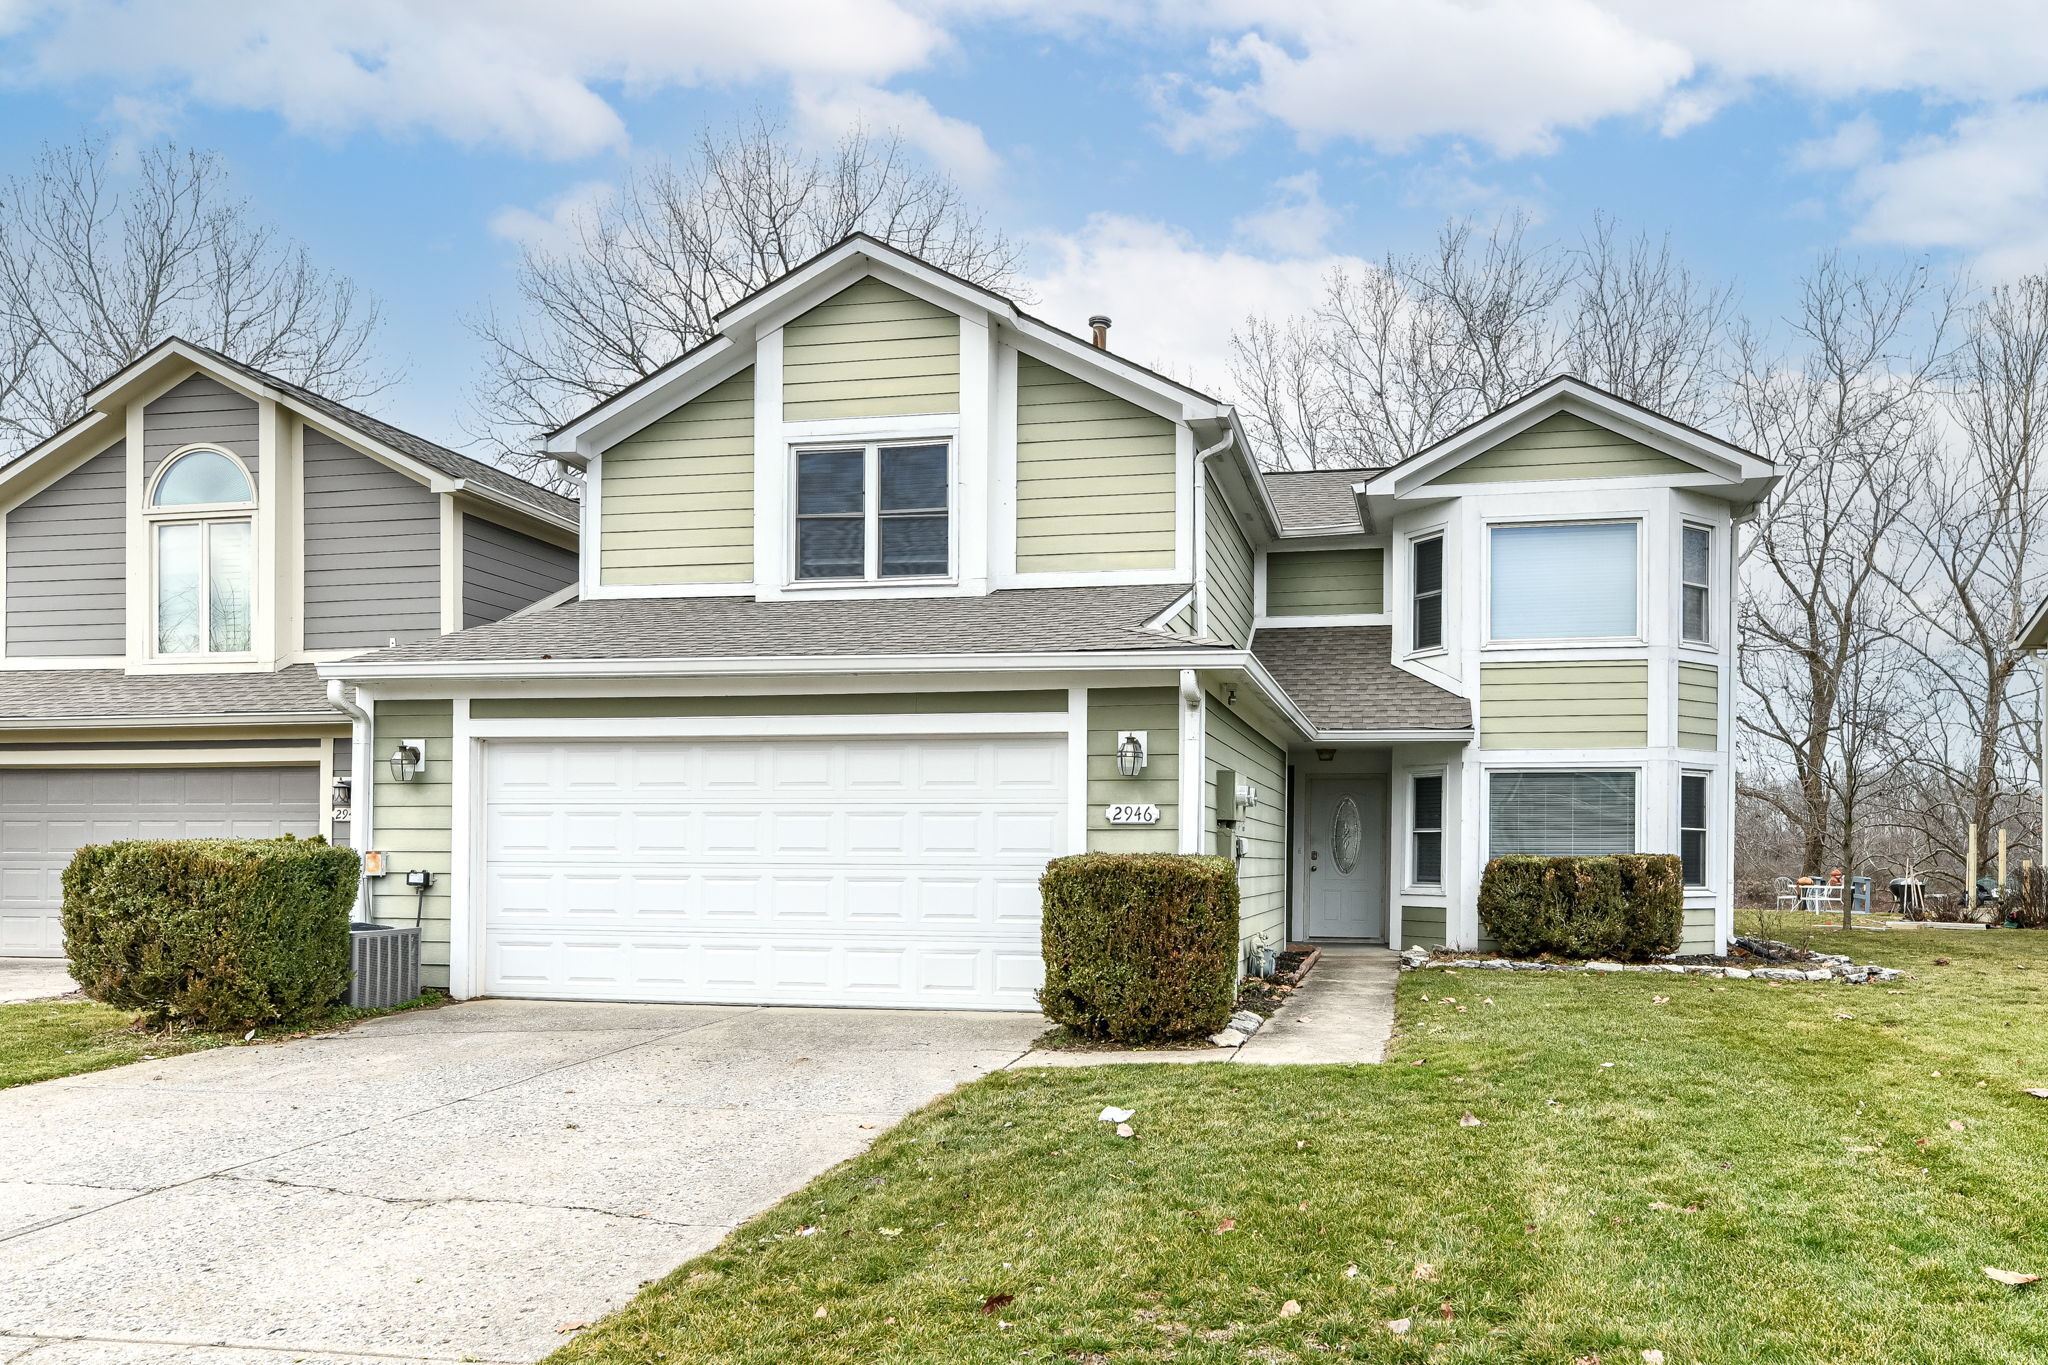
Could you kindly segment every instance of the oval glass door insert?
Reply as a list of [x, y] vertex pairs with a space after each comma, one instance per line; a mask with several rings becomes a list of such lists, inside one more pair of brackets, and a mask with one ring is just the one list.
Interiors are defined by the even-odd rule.
[[1338, 802], [1333, 815], [1331, 834], [1331, 852], [1336, 871], [1341, 875], [1350, 875], [1356, 870], [1362, 843], [1362, 819], [1353, 797], [1345, 796]]

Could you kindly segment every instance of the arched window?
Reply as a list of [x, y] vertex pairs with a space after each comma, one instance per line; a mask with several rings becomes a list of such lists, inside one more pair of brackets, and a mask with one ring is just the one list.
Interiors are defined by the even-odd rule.
[[171, 457], [152, 486], [147, 514], [152, 522], [156, 652], [160, 657], [247, 653], [252, 647], [254, 540], [253, 516], [247, 511], [222, 516], [231, 509], [253, 508], [256, 493], [245, 467], [231, 455], [209, 448], [197, 448]]
[[222, 452], [209, 449], [196, 449], [174, 458], [160, 475], [154, 489], [151, 506], [158, 508], [244, 504], [254, 502], [254, 496], [248, 475], [239, 463]]

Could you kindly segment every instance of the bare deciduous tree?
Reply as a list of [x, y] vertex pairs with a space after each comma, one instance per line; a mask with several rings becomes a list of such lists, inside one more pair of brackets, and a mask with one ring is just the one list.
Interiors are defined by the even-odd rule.
[[537, 478], [561, 477], [551, 464], [531, 456], [533, 437], [644, 377], [712, 336], [715, 316], [741, 298], [854, 232], [865, 232], [976, 283], [1008, 286], [1019, 258], [1015, 244], [987, 226], [950, 179], [915, 166], [899, 137], [855, 128], [824, 154], [791, 144], [777, 124], [758, 118], [722, 133], [706, 132], [686, 164], [657, 162], [638, 171], [613, 195], [568, 219], [566, 241], [532, 243], [522, 250], [518, 271], [519, 315], [482, 314], [470, 324], [487, 348], [485, 374], [476, 394], [476, 433], [504, 462]]
[[1705, 282], [1673, 255], [1668, 237], [1653, 242], [1646, 234], [1628, 240], [1618, 236], [1613, 219], [1598, 216], [1575, 253], [1578, 267], [1562, 350], [1566, 367], [1589, 382], [1682, 421], [1697, 424], [1718, 415], [1725, 408], [1722, 349], [1735, 305], [1732, 287]]
[[378, 321], [378, 306], [345, 278], [315, 268], [305, 250], [254, 219], [245, 203], [231, 196], [225, 168], [215, 155], [166, 145], [142, 151], [130, 167], [118, 168], [105, 140], [42, 148], [25, 173], [0, 184], [0, 458], [24, 450], [79, 414], [85, 392], [166, 338], [176, 334], [347, 402], [379, 391], [389, 380], [370, 369], [370, 346]]

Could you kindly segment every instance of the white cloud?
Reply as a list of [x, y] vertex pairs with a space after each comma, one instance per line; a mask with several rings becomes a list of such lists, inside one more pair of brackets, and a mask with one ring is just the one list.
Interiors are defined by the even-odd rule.
[[858, 125], [873, 131], [892, 129], [935, 164], [965, 184], [979, 187], [992, 181], [1000, 163], [979, 129], [971, 123], [941, 114], [921, 95], [860, 84], [816, 89], [798, 88], [793, 99], [799, 128], [816, 140], [829, 140]]
[[1884, 134], [1874, 118], [1864, 114], [1839, 124], [1828, 136], [1803, 143], [1793, 149], [1793, 164], [1799, 168], [1812, 170], [1854, 168], [1869, 162], [1880, 152]]
[[1371, 268], [1359, 258], [1330, 254], [1276, 258], [1235, 250], [1211, 250], [1198, 244], [1187, 234], [1158, 222], [1117, 215], [1097, 215], [1076, 233], [1044, 239], [1038, 244], [1045, 264], [1026, 283], [1039, 302], [1031, 311], [1055, 325], [1082, 334], [1090, 314], [1106, 313], [1114, 319], [1110, 345], [1120, 354], [1227, 399], [1230, 332], [1253, 314], [1284, 315], [1308, 310], [1319, 294], [1324, 276], [1334, 266], [1359, 272]]
[[1337, 227], [1341, 214], [1321, 198], [1319, 175], [1312, 170], [1276, 181], [1274, 197], [1265, 208], [1237, 218], [1232, 226], [1237, 235], [1283, 256], [1305, 256], [1321, 252], [1330, 233]]
[[581, 229], [616, 197], [616, 187], [602, 181], [589, 181], [574, 186], [547, 201], [540, 212], [519, 205], [501, 208], [490, 220], [489, 229], [494, 236], [547, 254], [570, 247], [577, 239]]
[[1914, 247], [1956, 250], [1972, 256], [1986, 274], [2001, 278], [2048, 269], [2048, 102], [2007, 103], [1958, 119], [1947, 134], [1910, 141], [1892, 158], [1869, 162], [1854, 176], [1852, 194], [1864, 209], [1855, 233], [1859, 239]]
[[74, 0], [41, 4], [18, 38], [17, 78], [58, 82], [95, 79], [174, 92], [206, 105], [273, 111], [298, 130], [334, 134], [366, 127], [389, 134], [425, 130], [464, 144], [494, 144], [547, 156], [576, 157], [624, 144], [625, 122], [598, 86], [613, 83], [632, 94], [668, 87], [774, 79], [858, 87], [920, 68], [950, 41], [939, 27], [898, 0], [748, 0], [747, 4], [678, 3], [668, 0], [431, 0], [290, 0], [185, 0], [173, 6], [146, 0]]

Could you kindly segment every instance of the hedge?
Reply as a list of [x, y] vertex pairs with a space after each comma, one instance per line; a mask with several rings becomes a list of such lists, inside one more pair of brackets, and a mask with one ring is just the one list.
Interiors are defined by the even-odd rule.
[[1677, 855], [1624, 855], [1561, 857], [1510, 854], [1490, 860], [1483, 875], [1478, 902], [1480, 924], [1502, 953], [1512, 957], [1614, 958], [1639, 961], [1678, 949], [1683, 925], [1682, 865]]
[[1204, 1035], [1220, 1030], [1234, 1007], [1238, 960], [1239, 889], [1235, 862], [1224, 857], [1158, 854], [1083, 854], [1052, 860], [1042, 878], [1042, 940], [1046, 977], [1039, 999], [1047, 1017], [1083, 1036], [1123, 1043], [1144, 1043]]
[[349, 979], [349, 920], [360, 866], [355, 851], [288, 836], [280, 839], [127, 841], [80, 848], [63, 874], [63, 926], [71, 974], [88, 996], [113, 1006], [141, 1009], [156, 1027], [180, 1024], [213, 1031], [295, 1022], [326, 1009], [344, 992]]

